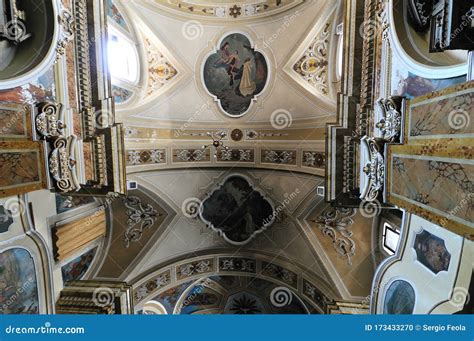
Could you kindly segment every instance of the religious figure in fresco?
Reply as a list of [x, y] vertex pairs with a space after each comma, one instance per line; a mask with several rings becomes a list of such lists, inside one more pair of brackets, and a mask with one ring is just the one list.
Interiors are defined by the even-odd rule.
[[222, 109], [228, 114], [232, 116], [239, 116], [245, 113], [249, 108], [254, 96], [258, 94], [264, 89], [267, 79], [268, 69], [265, 57], [259, 52], [255, 51], [247, 37], [241, 34], [235, 33], [225, 38], [217, 52], [208, 57], [205, 63], [203, 76], [205, 84], [210, 93], [214, 95], [219, 99]]
[[252, 62], [250, 58], [247, 58], [244, 63], [243, 68], [242, 76], [239, 88], [240, 92], [243, 96], [247, 96], [251, 95], [255, 92], [256, 86], [254, 79], [252, 76], [252, 68], [253, 70]]

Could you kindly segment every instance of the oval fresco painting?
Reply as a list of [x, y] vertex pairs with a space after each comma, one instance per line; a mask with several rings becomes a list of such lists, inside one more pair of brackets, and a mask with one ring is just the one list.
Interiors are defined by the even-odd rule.
[[0, 253], [0, 314], [39, 314], [39, 304], [37, 284], [34, 262], [29, 252], [21, 248], [14, 248]]
[[383, 314], [412, 314], [414, 309], [415, 301], [415, 293], [413, 287], [407, 282], [403, 280], [395, 280], [390, 286], [386, 292], [384, 301], [384, 305]]
[[209, 56], [205, 62], [203, 73], [203, 77], [206, 88], [212, 94], [216, 96], [220, 103], [221, 109], [230, 116], [237, 117], [244, 115], [248, 110], [254, 97], [262, 92], [266, 84], [268, 75], [268, 66], [265, 57], [259, 52], [254, 49], [250, 41], [245, 35], [238, 33], [234, 33], [227, 36], [223, 39], [217, 52]]

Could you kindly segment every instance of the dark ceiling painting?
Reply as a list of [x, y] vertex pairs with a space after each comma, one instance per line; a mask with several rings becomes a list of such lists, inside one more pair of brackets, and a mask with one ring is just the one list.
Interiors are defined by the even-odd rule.
[[436, 274], [442, 271], [448, 271], [451, 255], [446, 248], [444, 240], [426, 231], [424, 231], [417, 235], [415, 239], [415, 243], [414, 247], [417, 255], [417, 260], [420, 262], [434, 273]]
[[415, 301], [415, 293], [413, 287], [407, 282], [403, 280], [397, 280], [392, 283], [388, 289], [385, 294], [384, 303], [383, 314], [412, 314], [414, 309]]
[[183, 297], [179, 299], [175, 312], [181, 314], [308, 314], [310, 310], [300, 297], [295, 294], [287, 288], [259, 278], [243, 276], [212, 276], [194, 283], [190, 289], [186, 291]]
[[218, 51], [208, 57], [205, 63], [203, 73], [203, 77], [205, 85], [209, 92], [214, 95], [219, 99], [221, 107], [227, 115], [236, 117], [241, 116], [246, 113], [249, 108], [254, 97], [262, 92], [267, 82], [268, 74], [268, 66], [265, 57], [254, 49], [250, 41], [245, 35], [238, 33], [234, 33], [225, 37], [222, 41]]
[[235, 245], [243, 245], [247, 243], [259, 233], [271, 225], [275, 220], [273, 207], [269, 200], [265, 197], [258, 190], [254, 189], [244, 177], [235, 175], [229, 177], [221, 184], [203, 201], [200, 207], [200, 216], [207, 226], [221, 234], [226, 241]]
[[13, 248], [0, 253], [0, 314], [35, 314], [39, 313], [39, 303], [37, 281], [34, 262], [32, 257], [28, 251], [22, 248]]
[[0, 205], [0, 233], [2, 233], [7, 232], [9, 228], [13, 223], [12, 215], [11, 211], [4, 207], [5, 206]]

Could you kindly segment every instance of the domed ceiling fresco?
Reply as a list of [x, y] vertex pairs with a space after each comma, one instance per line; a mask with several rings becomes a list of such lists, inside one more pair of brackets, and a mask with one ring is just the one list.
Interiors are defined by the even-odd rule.
[[218, 99], [221, 109], [227, 114], [233, 117], [238, 117], [244, 115], [248, 110], [256, 95], [260, 94], [263, 90], [267, 82], [268, 72], [268, 67], [264, 55], [253, 48], [249, 38], [240, 33], [232, 33], [222, 39], [218, 51], [210, 55], [206, 60], [203, 70], [203, 77], [207, 90]]

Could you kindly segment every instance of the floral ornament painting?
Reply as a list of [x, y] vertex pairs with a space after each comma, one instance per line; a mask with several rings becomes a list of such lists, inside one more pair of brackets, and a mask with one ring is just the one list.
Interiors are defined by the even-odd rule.
[[255, 50], [250, 41], [246, 36], [240, 33], [231, 33], [222, 40], [217, 52], [212, 54], [206, 59], [203, 71], [203, 80], [208, 91], [218, 99], [221, 109], [227, 114], [232, 117], [239, 117], [245, 114], [250, 107], [253, 99], [263, 91], [267, 82], [268, 74], [268, 65], [264, 55]]

